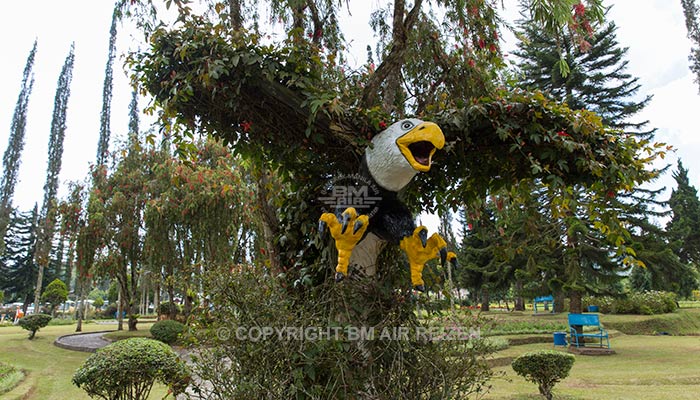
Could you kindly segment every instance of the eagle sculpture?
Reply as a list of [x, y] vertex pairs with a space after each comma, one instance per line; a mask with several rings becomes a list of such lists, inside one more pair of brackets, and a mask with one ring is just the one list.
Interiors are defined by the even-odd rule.
[[359, 215], [354, 206], [339, 211], [339, 215], [328, 212], [321, 215], [318, 230], [323, 233], [328, 226], [338, 252], [335, 280], [342, 281], [348, 274], [348, 266], [362, 270], [365, 275], [371, 276], [375, 274], [377, 256], [386, 243], [399, 246], [406, 253], [409, 263], [412, 286], [421, 292], [425, 290], [422, 274], [425, 262], [440, 256], [444, 265], [446, 258], [455, 263], [457, 255], [446, 251], [446, 241], [436, 233], [429, 237], [426, 226], [416, 226], [409, 210], [398, 198], [398, 194], [413, 178], [419, 172], [426, 172], [430, 170], [433, 154], [445, 146], [445, 138], [437, 124], [416, 119], [404, 119], [393, 124], [374, 137], [365, 151], [361, 167], [361, 177], [378, 187], [378, 202], [372, 215]]
[[[311, 224], [320, 215], [321, 228], [328, 228], [338, 251], [335, 279], [342, 280], [356, 267], [373, 276], [379, 251], [388, 243], [404, 249], [410, 265], [412, 285], [423, 290], [422, 270], [426, 261], [435, 258], [454, 259], [454, 255], [447, 253], [445, 241], [437, 233], [429, 237], [426, 227], [416, 227], [408, 207], [398, 199], [398, 191], [413, 210], [419, 204], [433, 204], [456, 209], [468, 199], [482, 198], [491, 190], [513, 187], [523, 180], [538, 180], [552, 193], [558, 207], [566, 212], [568, 186], [579, 185], [588, 188], [602, 220], [610, 194], [652, 179], [655, 174], [646, 168], [660, 153], [658, 145], [606, 128], [595, 113], [573, 110], [536, 92], [496, 92], [484, 98], [454, 99], [422, 115], [421, 119], [402, 119], [381, 131], [380, 119], [391, 118], [343, 99], [333, 88], [322, 87], [316, 70], [298, 65], [307, 58], [299, 56], [290, 61], [297, 48], [268, 49], [246, 43], [235, 46], [206, 27], [200, 29], [158, 30], [153, 34], [150, 51], [137, 55], [136, 77], [163, 110], [164, 124], [174, 119], [182, 126], [199, 129], [224, 140], [238, 154], [271, 164], [301, 193], [305, 205], [321, 182], [336, 171], [362, 170], [361, 174], [380, 190], [376, 213], [367, 216], [351, 206], [325, 213], [320, 209], [302, 214]], [[297, 238], [295, 244], [286, 239], [286, 246], [309, 247], [308, 235], [299, 240], [300, 222], [287, 231]], [[432, 163], [433, 154], [443, 148], [439, 166]], [[300, 254], [292, 249], [286, 253], [293, 257]], [[220, 66], [215, 75], [209, 73], [214, 66]]]

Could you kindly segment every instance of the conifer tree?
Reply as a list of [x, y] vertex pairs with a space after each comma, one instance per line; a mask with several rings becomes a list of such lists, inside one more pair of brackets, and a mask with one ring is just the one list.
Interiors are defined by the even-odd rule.
[[[575, 41], [569, 36], [554, 37], [545, 33], [531, 21], [523, 21], [520, 26], [523, 35], [526, 39], [519, 43], [518, 64], [523, 77], [522, 85], [527, 89], [541, 90], [556, 100], [566, 102], [572, 109], [586, 109], [600, 115], [604, 124], [644, 139], [652, 139], [655, 129], [647, 129], [648, 121], [635, 122], [631, 119], [648, 104], [652, 96], [647, 96], [639, 102], [630, 98], [641, 88], [637, 78], [627, 73], [626, 48], [620, 48], [616, 38], [616, 24], [611, 21], [606, 22], [598, 32], [583, 41]], [[613, 253], [616, 243], [605, 243], [590, 215], [576, 213], [551, 219], [551, 223], [564, 225], [563, 233], [567, 239], [562, 255], [565, 267], [557, 273], [565, 275], [563, 288], [567, 289], [571, 297], [572, 311], [580, 305], [581, 295], [586, 292], [614, 292], [620, 289], [619, 278], [622, 271], [621, 264], [635, 254], [634, 248], [640, 249], [643, 256], [636, 259], [658, 260], [663, 258], [664, 241], [661, 236], [638, 235], [634, 232], [647, 232], [651, 229], [649, 219], [655, 212], [650, 204], [655, 202], [653, 194], [659, 191], [640, 191], [636, 188], [634, 193], [626, 194], [611, 192], [605, 195], [611, 209], [618, 210], [618, 218], [625, 221], [632, 234], [626, 238], [621, 237], [615, 241], [629, 246], [625, 254]], [[569, 74], [565, 76], [554, 66], [562, 53], [570, 67]], [[572, 193], [580, 193], [578, 201], [586, 203], [588, 195], [577, 188], [572, 188]], [[571, 133], [559, 132], [566, 137]], [[653, 238], [658, 242], [649, 243]]]
[[681, 0], [684, 13], [686, 26], [688, 33], [688, 37], [693, 44], [689, 57], [690, 65], [690, 69], [695, 75], [695, 82], [700, 86], [700, 8], [695, 0]]
[[59, 77], [55, 97], [54, 108], [48, 147], [48, 161], [46, 181], [44, 187], [44, 196], [41, 211], [39, 215], [39, 231], [35, 256], [38, 267], [37, 282], [35, 293], [35, 305], [39, 305], [44, 271], [48, 265], [55, 225], [57, 195], [63, 152], [63, 146], [66, 128], [66, 118], [74, 60], [74, 44], [72, 44]]
[[672, 192], [668, 202], [672, 215], [671, 221], [667, 225], [667, 230], [671, 238], [671, 242], [673, 250], [679, 257], [681, 262], [686, 263], [692, 263], [696, 265], [700, 264], [700, 201], [698, 197], [696, 188], [691, 185], [688, 178], [688, 169], [684, 168], [682, 163], [679, 159], [677, 167], [679, 169], [672, 175], [678, 185]]
[[105, 70], [105, 76], [103, 88], [103, 101], [100, 122], [100, 134], [98, 144], [96, 160], [98, 165], [102, 165], [106, 162], [108, 154], [110, 135], [111, 137], [110, 125], [110, 121], [113, 79], [113, 66], [116, 48], [116, 35], [117, 33], [116, 24], [120, 14], [118, 7], [114, 7], [111, 25], [108, 52], [108, 58]]
[[33, 211], [23, 213], [16, 211], [11, 215], [11, 220], [5, 238], [7, 245], [5, 253], [0, 258], [0, 283], [5, 295], [5, 300], [11, 302], [20, 301], [25, 303], [25, 309], [30, 302], [36, 280], [36, 266], [34, 258], [36, 239], [36, 227], [38, 212], [36, 204]]
[[[23, 150], [26, 126], [28, 102], [32, 89], [34, 81], [32, 70], [37, 48], [37, 41], [35, 40], [34, 44], [28, 56], [23, 74], [22, 82], [11, 125], [7, 148], [3, 158], [3, 173], [2, 180], [0, 184], [0, 238], [4, 238], [12, 207], [12, 200], [14, 193], [21, 161], [21, 154]], [[4, 247], [4, 241], [0, 241], [0, 255], [3, 251]]]
[[[652, 98], [648, 95], [640, 101], [635, 101], [630, 98], [640, 89], [639, 77], [633, 77], [625, 71], [629, 62], [625, 59], [628, 49], [619, 47], [616, 37], [617, 25], [612, 21], [608, 22], [588, 41], [583, 45], [574, 43], [568, 36], [557, 38], [549, 36], [537, 25], [530, 20], [521, 23], [520, 27], [525, 40], [518, 42], [518, 50], [513, 53], [519, 58], [518, 66], [522, 73], [523, 80], [521, 86], [530, 89], [542, 90], [557, 100], [565, 102], [573, 109], [586, 109], [600, 115], [606, 125], [632, 133], [645, 138], [650, 138], [655, 130], [643, 130], [649, 121], [633, 122], [628, 119], [641, 111]], [[570, 69], [569, 74], [564, 77], [555, 65], [558, 60], [560, 47], [563, 52]]]

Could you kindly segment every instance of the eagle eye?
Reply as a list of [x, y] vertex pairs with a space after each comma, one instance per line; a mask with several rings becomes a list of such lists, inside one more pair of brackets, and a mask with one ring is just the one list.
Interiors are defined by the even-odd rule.
[[402, 123], [401, 127], [403, 130], [407, 130], [411, 129], [414, 125], [413, 123], [409, 121], [406, 121]]

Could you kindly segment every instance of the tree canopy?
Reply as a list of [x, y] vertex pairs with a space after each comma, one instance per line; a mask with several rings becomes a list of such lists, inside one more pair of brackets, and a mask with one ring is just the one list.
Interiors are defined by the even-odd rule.
[[[155, 97], [155, 106], [162, 110], [163, 122], [177, 122], [168, 126], [168, 134], [183, 144], [199, 130], [224, 139], [237, 154], [274, 161], [284, 175], [317, 181], [339, 171], [351, 171], [359, 165], [361, 152], [373, 135], [394, 118], [414, 114], [440, 124], [449, 145], [438, 157], [434, 169], [409, 190], [418, 203], [455, 206], [466, 197], [481, 197], [490, 188], [513, 185], [522, 179], [540, 179], [554, 189], [580, 182], [599, 192], [629, 188], [650, 178], [644, 166], [662, 152], [661, 146], [621, 134], [604, 126], [598, 116], [588, 111], [574, 111], [535, 92], [507, 92], [498, 88], [494, 73], [500, 65], [496, 8], [492, 2], [470, 1], [465, 11], [455, 2], [439, 2], [449, 16], [443, 27], [432, 10], [420, 0], [410, 7], [400, 1], [393, 4], [394, 24], [377, 26], [379, 36], [386, 39], [378, 51], [382, 61], [359, 72], [342, 63], [342, 46], [332, 47], [301, 20], [284, 41], [268, 44], [261, 33], [233, 29], [228, 22], [225, 7], [219, 7], [218, 19], [199, 16], [183, 5], [177, 29], [158, 28], [150, 34], [151, 48], [131, 57], [138, 81]], [[401, 109], [384, 103], [393, 76], [403, 81], [392, 97], [401, 100]], [[433, 74], [415, 75], [419, 63]], [[467, 79], [447, 80], [453, 74], [465, 72]], [[424, 36], [404, 35], [412, 29], [422, 32]], [[450, 35], [451, 29], [464, 32], [456, 37]], [[291, 11], [277, 4], [279, 13]], [[333, 7], [325, 17], [336, 15]], [[307, 14], [312, 7], [300, 7]]]

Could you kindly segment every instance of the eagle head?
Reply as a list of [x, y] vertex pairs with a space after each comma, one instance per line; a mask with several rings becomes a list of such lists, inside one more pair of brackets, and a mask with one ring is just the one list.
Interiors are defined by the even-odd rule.
[[437, 149], [441, 149], [445, 143], [445, 139], [441, 130], [435, 123], [422, 121], [414, 118], [401, 120], [391, 125], [372, 139], [371, 144], [365, 151], [365, 159], [370, 173], [377, 184], [388, 190], [396, 192], [404, 188], [418, 172], [425, 172], [430, 169], [433, 155]]

